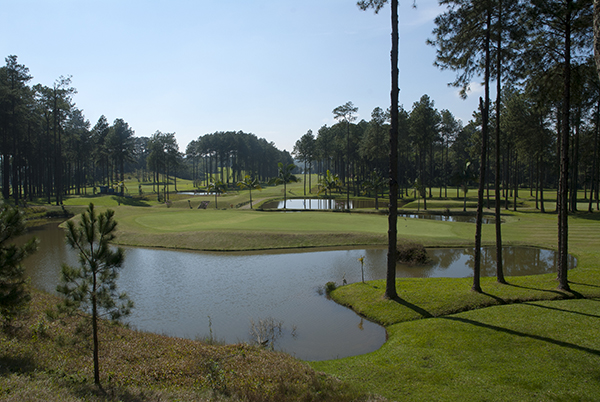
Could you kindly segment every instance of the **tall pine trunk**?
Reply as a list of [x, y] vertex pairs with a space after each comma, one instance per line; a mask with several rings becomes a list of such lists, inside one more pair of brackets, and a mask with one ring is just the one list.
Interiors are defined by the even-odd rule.
[[559, 206], [558, 207], [558, 237], [559, 263], [557, 277], [559, 283], [558, 288], [566, 291], [570, 290], [567, 277], [568, 261], [568, 190], [569, 154], [570, 110], [571, 50], [571, 16], [572, 0], [567, 0], [567, 10], [565, 18], [565, 34], [564, 69], [563, 76], [564, 84], [563, 95], [562, 128], [560, 132], [560, 169], [558, 193]]
[[389, 200], [388, 229], [388, 244], [387, 267], [385, 298], [394, 299], [398, 297], [396, 287], [397, 234], [398, 180], [397, 182], [398, 170], [398, 121], [399, 93], [398, 44], [399, 40], [398, 23], [398, 0], [391, 0], [392, 47], [391, 54], [391, 120], [390, 139], [389, 182]]
[[482, 291], [480, 284], [481, 268], [481, 248], [482, 226], [483, 208], [485, 185], [488, 139], [489, 101], [490, 62], [491, 18], [491, 5], [488, 1], [485, 44], [485, 76], [484, 80], [485, 92], [485, 100], [480, 99], [480, 108], [482, 112], [482, 135], [479, 182], [476, 221], [475, 248], [474, 267], [472, 291], [481, 293]]
[[593, 213], [593, 205], [594, 191], [596, 188], [596, 182], [598, 151], [598, 135], [600, 128], [600, 100], [597, 105], [596, 116], [596, 124], [594, 138], [594, 150], [593, 154], [594, 156], [591, 175], [590, 194], [588, 208], [588, 212]]
[[497, 74], [496, 117], [495, 159], [496, 157], [495, 170], [495, 221], [496, 245], [496, 274], [497, 282], [502, 283], [506, 283], [503, 271], [502, 245], [501, 222], [501, 215], [500, 176], [500, 151], [501, 123], [500, 119], [501, 103], [502, 58], [501, 54], [502, 34], [501, 36], [502, 26], [502, 1], [499, 0], [498, 4], [499, 12], [498, 20], [497, 61], [496, 70]]

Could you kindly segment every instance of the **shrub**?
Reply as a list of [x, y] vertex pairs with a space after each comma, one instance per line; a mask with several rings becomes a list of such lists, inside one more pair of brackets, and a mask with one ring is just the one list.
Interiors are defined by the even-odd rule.
[[397, 260], [400, 262], [411, 265], [422, 265], [428, 263], [430, 259], [425, 248], [422, 244], [408, 243], [398, 246]]
[[326, 294], [329, 295], [330, 293], [331, 292], [337, 288], [336, 283], [332, 281], [328, 282], [327, 282], [325, 286]]

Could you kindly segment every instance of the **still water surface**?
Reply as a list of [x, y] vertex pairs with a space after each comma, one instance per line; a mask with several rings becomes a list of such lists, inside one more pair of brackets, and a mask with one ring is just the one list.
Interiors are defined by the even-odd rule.
[[[323, 285], [329, 281], [341, 284], [344, 279], [349, 283], [361, 281], [360, 257], [365, 256], [365, 280], [385, 278], [386, 249], [341, 250], [282, 253], [206, 253], [138, 248], [126, 248], [126, 260], [119, 279], [119, 289], [126, 291], [136, 305], [131, 316], [126, 319], [136, 329], [186, 338], [206, 337], [212, 332], [214, 337], [229, 343], [252, 340], [250, 333], [250, 322], [271, 318], [283, 323], [283, 336], [277, 340], [274, 347], [306, 360], [322, 360], [362, 354], [376, 350], [385, 342], [386, 334], [383, 328], [360, 317], [350, 310], [327, 299], [323, 293]], [[77, 266], [77, 256], [64, 244], [64, 232], [54, 225], [33, 233], [40, 239], [40, 249], [27, 259], [25, 265], [34, 286], [53, 293], [59, 281], [60, 267], [63, 262]], [[472, 275], [472, 249], [429, 249], [433, 263], [420, 267], [397, 266], [397, 277], [467, 277]], [[522, 247], [505, 249], [506, 275], [527, 275], [553, 271], [555, 259], [553, 251]], [[482, 261], [484, 266], [482, 275], [494, 276], [494, 250], [483, 249]]]
[[[301, 199], [288, 199], [285, 201], [270, 201], [262, 204], [261, 209], [282, 209], [286, 208], [292, 210], [345, 210], [346, 200], [336, 199], [327, 199], [303, 198]], [[398, 218], [422, 219], [426, 219], [449, 222], [464, 222], [475, 223], [477, 217], [464, 215], [455, 215], [433, 214], [425, 212], [421, 213], [405, 213], [399, 212]], [[375, 200], [350, 200], [350, 209], [363, 208], [375, 208]], [[486, 224], [494, 223], [494, 218], [483, 217], [482, 222]], [[387, 208], [387, 200], [379, 200], [379, 208]]]
[[[311, 210], [346, 209], [346, 200], [336, 199], [304, 198], [301, 199], [296, 198], [292, 199], [288, 199], [284, 202], [283, 200], [279, 201], [272, 201], [262, 204], [261, 208], [266, 209], [285, 209], [283, 208], [298, 210], [306, 209], [307, 210]], [[375, 208], [375, 200], [350, 200], [349, 209], [362, 208]], [[379, 207], [381, 208], [387, 205], [387, 201], [379, 201]]]

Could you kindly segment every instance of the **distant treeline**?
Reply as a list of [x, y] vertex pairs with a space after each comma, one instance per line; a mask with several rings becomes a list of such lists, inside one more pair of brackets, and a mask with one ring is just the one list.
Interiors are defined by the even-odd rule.
[[[155, 184], [169, 182], [168, 178], [177, 176], [207, 181], [219, 173], [223, 182], [237, 181], [242, 173], [258, 175], [263, 181], [277, 175], [277, 162], [292, 163], [292, 157], [287, 152], [278, 150], [273, 143], [242, 132], [231, 132], [208, 134], [189, 144], [187, 155], [180, 152], [174, 133], [163, 133], [158, 131], [149, 137], [136, 137], [133, 130], [124, 119], [116, 118], [112, 124], [102, 115], [93, 127], [71, 99], [77, 90], [71, 86], [71, 77], [61, 77], [50, 87], [39, 84], [29, 86], [32, 77], [27, 67], [18, 63], [16, 55], [6, 57], [6, 65], [0, 68], [0, 166], [2, 195], [5, 200], [11, 198], [16, 202], [41, 198], [59, 205], [66, 194], [80, 194], [98, 186], [113, 186], [118, 190], [127, 174]], [[201, 164], [199, 157], [206, 158]]]

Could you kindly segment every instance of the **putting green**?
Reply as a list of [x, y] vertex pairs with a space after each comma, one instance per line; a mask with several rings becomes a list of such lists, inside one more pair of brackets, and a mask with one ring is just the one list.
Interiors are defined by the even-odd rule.
[[[387, 244], [388, 217], [382, 214], [315, 212], [265, 212], [249, 210], [193, 210], [158, 208], [137, 208], [122, 206], [115, 209], [119, 229], [118, 242], [127, 245], [143, 245], [155, 247], [170, 247], [203, 250], [245, 250], [249, 249], [333, 246], [381, 245]], [[471, 239], [474, 225], [467, 223], [452, 223], [429, 220], [407, 219], [401, 218], [398, 222], [398, 238], [430, 244], [448, 244], [458, 241], [465, 242]], [[275, 238], [276, 245], [265, 241], [261, 247], [256, 238], [267, 237]]]

